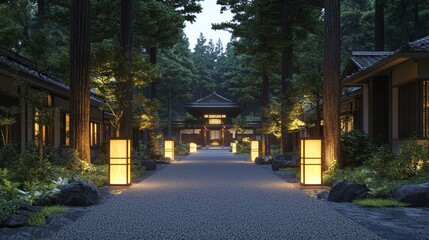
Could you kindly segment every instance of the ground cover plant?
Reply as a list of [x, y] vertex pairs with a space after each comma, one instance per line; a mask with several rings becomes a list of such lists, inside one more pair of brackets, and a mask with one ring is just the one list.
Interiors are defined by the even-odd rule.
[[66, 213], [68, 210], [68, 208], [63, 206], [55, 205], [54, 206], [50, 206], [44, 207], [39, 211], [32, 214], [27, 221], [27, 225], [34, 226], [42, 225], [46, 224], [46, 218], [51, 215], [55, 214], [59, 214]]
[[[38, 146], [34, 145], [27, 145], [21, 154], [15, 144], [10, 144], [0, 147], [0, 225], [6, 221], [8, 217], [17, 211], [20, 204], [49, 206], [50, 202], [49, 199], [59, 192], [59, 187], [62, 185], [77, 182], [85, 182], [92, 183], [99, 187], [104, 186], [108, 184], [108, 170], [107, 147], [101, 149], [101, 153], [98, 157], [94, 164], [90, 164], [78, 158], [77, 154], [74, 150], [65, 147], [55, 148], [51, 146], [44, 146], [42, 159], [39, 155]], [[132, 160], [132, 179], [136, 179], [144, 174], [145, 168], [139, 159]], [[34, 224], [38, 223], [46, 217], [47, 212], [43, 212], [34, 216], [29, 223]], [[44, 211], [51, 211], [51, 208], [47, 208]], [[44, 217], [38, 216], [45, 213]]]
[[324, 184], [330, 186], [337, 180], [342, 179], [355, 182], [366, 183], [369, 189], [369, 195], [372, 197], [391, 198], [396, 190], [403, 185], [424, 183], [429, 181], [429, 144], [422, 145], [417, 143], [415, 139], [411, 139], [403, 143], [397, 153], [393, 153], [387, 146], [374, 146], [368, 141], [364, 139], [361, 132], [357, 133], [352, 131], [351, 133], [343, 133], [342, 140], [342, 152], [346, 152], [345, 156], [346, 160], [345, 164], [332, 166], [329, 170], [324, 173]]
[[409, 204], [401, 202], [399, 202], [393, 199], [375, 198], [365, 198], [367, 199], [363, 199], [355, 200], [354, 199], [353, 204], [364, 207], [405, 207], [409, 206]]

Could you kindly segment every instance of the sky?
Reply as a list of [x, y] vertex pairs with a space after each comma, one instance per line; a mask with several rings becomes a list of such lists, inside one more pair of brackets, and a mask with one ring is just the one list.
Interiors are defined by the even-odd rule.
[[218, 30], [216, 31], [211, 29], [211, 23], [218, 23], [231, 20], [233, 15], [229, 11], [221, 14], [220, 11], [221, 6], [216, 4], [216, 0], [205, 0], [201, 2], [202, 9], [202, 13], [198, 14], [195, 22], [193, 23], [186, 22], [185, 33], [189, 40], [190, 45], [190, 49], [193, 50], [201, 31], [207, 40], [207, 43], [211, 38], [215, 44], [218, 40], [220, 38], [224, 47], [225, 48], [230, 39], [231, 35], [229, 32], [222, 30]]

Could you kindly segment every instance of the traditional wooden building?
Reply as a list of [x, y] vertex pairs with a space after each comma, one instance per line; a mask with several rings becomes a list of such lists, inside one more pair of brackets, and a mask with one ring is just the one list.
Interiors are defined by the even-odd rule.
[[396, 51], [392, 52], [354, 52], [342, 76], [343, 86], [357, 86], [362, 88], [362, 94], [357, 99], [356, 105], [361, 113], [360, 126], [374, 141], [388, 143], [396, 151], [402, 142], [416, 136], [419, 142], [427, 142], [429, 138], [429, 36], [423, 38], [404, 45]]
[[173, 124], [176, 140], [186, 143], [194, 142], [198, 145], [205, 146], [230, 146], [231, 142], [235, 140], [239, 137], [248, 137], [254, 139], [259, 138], [258, 130], [260, 130], [260, 121], [246, 121], [246, 126], [245, 131], [238, 136], [238, 134], [233, 128], [232, 119], [241, 114], [242, 110], [242, 104], [234, 102], [218, 94], [214, 91], [213, 93], [205, 97], [194, 102], [185, 104], [184, 106], [185, 110], [191, 114], [196, 120], [190, 121], [175, 121]]
[[[11, 107], [16, 106], [20, 109], [19, 114], [15, 116], [16, 122], [8, 133], [11, 141], [19, 145], [23, 149], [27, 143], [34, 143], [42, 131], [43, 144], [57, 147], [69, 145], [70, 114], [69, 116], [70, 94], [69, 87], [48, 74], [42, 73], [36, 70], [33, 63], [27, 59], [6, 50], [0, 50], [0, 106]], [[99, 109], [103, 102], [92, 92], [90, 102], [91, 106], [90, 111], [90, 134], [91, 157], [95, 157], [97, 154], [103, 141], [110, 137], [113, 131], [109, 120], [113, 118], [109, 113]], [[52, 109], [51, 117], [53, 121], [48, 125], [39, 125], [35, 120], [38, 113], [35, 107], [35, 102]], [[43, 93], [43, 98], [35, 99], [28, 96], [42, 96], [40, 93]], [[3, 145], [2, 139], [0, 139], [0, 144]]]

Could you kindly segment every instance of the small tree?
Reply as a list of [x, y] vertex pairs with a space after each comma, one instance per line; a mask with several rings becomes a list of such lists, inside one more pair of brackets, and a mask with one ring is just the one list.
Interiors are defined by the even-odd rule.
[[12, 125], [16, 123], [16, 116], [20, 111], [19, 107], [15, 106], [11, 107], [0, 106], [0, 131], [2, 139], [3, 145], [8, 145], [9, 141], [11, 135]]
[[[127, 75], [127, 79], [131, 79], [133, 89], [135, 89], [137, 93], [132, 101], [137, 101], [145, 106], [148, 106], [153, 104], [140, 94], [138, 89], [144, 88], [150, 81], [156, 77], [156, 70], [139, 52], [132, 52], [130, 64], [126, 71], [120, 62], [124, 60], [122, 55], [120, 49], [109, 42], [105, 42], [96, 47], [93, 63], [94, 68], [93, 71], [93, 84], [97, 93], [103, 100], [103, 109], [108, 110], [113, 114], [114, 118], [111, 122], [112, 125], [116, 130], [115, 136], [120, 136], [121, 128], [121, 120], [124, 114], [124, 106], [128, 104], [132, 105], [131, 102], [124, 101], [123, 96], [125, 94], [120, 82], [121, 76]], [[138, 112], [133, 114], [134, 123], [138, 119], [138, 115], [140, 115], [139, 124], [141, 126], [143, 119], [141, 118], [143, 113], [147, 114], [149, 113], [137, 105], [133, 110]], [[146, 115], [149, 119], [153, 116]]]
[[235, 132], [236, 132], [237, 136], [237, 138], [241, 139], [241, 136], [244, 132], [247, 125], [247, 123], [245, 119], [240, 115], [235, 118], [232, 119], [232, 123], [233, 125], [232, 127]]

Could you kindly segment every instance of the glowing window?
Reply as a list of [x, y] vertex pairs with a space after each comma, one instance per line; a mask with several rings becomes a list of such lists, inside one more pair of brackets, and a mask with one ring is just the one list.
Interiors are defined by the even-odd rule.
[[100, 143], [100, 124], [95, 122], [91, 122], [90, 125], [90, 145], [93, 146], [98, 146]]
[[221, 119], [209, 119], [209, 122], [207, 123], [212, 124], [222, 124], [222, 123]]

